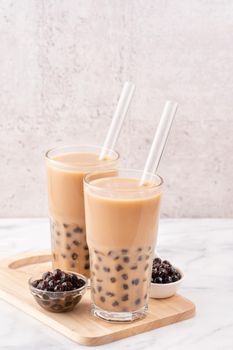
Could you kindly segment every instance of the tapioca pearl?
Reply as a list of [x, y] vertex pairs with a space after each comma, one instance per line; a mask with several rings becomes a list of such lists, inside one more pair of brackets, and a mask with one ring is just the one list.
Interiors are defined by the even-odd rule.
[[122, 274], [121, 276], [123, 280], [128, 280], [128, 275], [126, 274]]
[[149, 267], [149, 264], [146, 264], [144, 268], [145, 272]]
[[108, 272], [110, 272], [110, 268], [105, 266], [103, 267], [103, 271]]
[[135, 270], [139, 267], [136, 265], [137, 264], [133, 265], [130, 267], [131, 270]]
[[102, 286], [97, 286], [97, 291], [100, 293], [102, 290]]
[[68, 228], [69, 225], [65, 223], [63, 223], [63, 227], [66, 228]]
[[119, 258], [119, 254], [117, 252], [110, 250], [112, 251], [110, 251], [106, 254], [114, 260], [118, 260]]
[[115, 277], [111, 277], [110, 280], [113, 284], [114, 283], [116, 282], [116, 278]]
[[65, 254], [61, 254], [62, 258], [65, 259], [66, 259], [66, 255]]
[[90, 268], [90, 264], [88, 263], [87, 262], [84, 266], [84, 269], [88, 270]]
[[139, 284], [140, 280], [137, 278], [132, 280], [132, 285], [136, 285], [135, 286]]
[[128, 301], [129, 297], [128, 294], [126, 294], [122, 296], [121, 300], [124, 301]]
[[88, 250], [88, 246], [86, 245], [84, 245], [84, 250]]
[[94, 250], [95, 255], [96, 254], [98, 254], [100, 253], [96, 250]]
[[123, 249], [121, 250], [122, 254], [127, 254], [128, 253], [128, 249]]
[[74, 253], [72, 255], [72, 259], [75, 260], [78, 258], [78, 254]]
[[102, 257], [98, 256], [97, 257], [98, 261], [101, 262], [102, 261]]
[[81, 227], [77, 226], [73, 229], [73, 232], [78, 233], [82, 233], [83, 231], [83, 229]]
[[129, 288], [128, 284], [123, 284], [122, 287], [125, 291], [126, 290]]
[[143, 259], [143, 256], [141, 255], [139, 255], [137, 260], [140, 261], [144, 260]]
[[72, 243], [76, 246], [79, 246], [80, 245], [80, 241], [76, 240], [75, 239]]
[[138, 297], [135, 301], [135, 305], [139, 305], [141, 303], [141, 299], [139, 298]]
[[69, 232], [66, 232], [66, 237], [68, 237], [68, 238], [72, 236], [73, 235]]
[[74, 262], [72, 262], [71, 265], [72, 268], [75, 268], [76, 266]]
[[95, 280], [99, 283], [103, 282], [103, 280], [98, 278]]
[[102, 296], [100, 297], [100, 301], [104, 303], [106, 299], [104, 298], [106, 297]]
[[119, 306], [119, 302], [118, 301], [114, 301], [112, 304], [113, 307]]
[[68, 307], [72, 305], [74, 303], [71, 301], [67, 302], [65, 302], [65, 307]]
[[122, 270], [123, 270], [123, 269], [122, 265], [118, 264], [116, 267], [116, 271], [118, 271], [118, 272]]
[[115, 296], [115, 294], [111, 292], [107, 291], [106, 294], [106, 296], [113, 297]]
[[123, 262], [128, 263], [130, 260], [131, 259], [127, 256], [124, 256], [123, 258]]
[[123, 309], [122, 307], [122, 312], [128, 312], [130, 310], [128, 308], [124, 307]]
[[66, 296], [64, 301], [66, 302], [73, 301], [73, 296], [71, 295], [67, 295], [69, 296]]
[[94, 268], [97, 270], [101, 269], [99, 268], [101, 267], [97, 264], [94, 264]]
[[55, 311], [61, 311], [62, 310], [62, 306], [58, 304], [55, 304], [50, 307]]
[[73, 300], [74, 302], [78, 303], [80, 301], [81, 297], [81, 295], [78, 295], [74, 297]]
[[60, 231], [56, 231], [57, 236], [60, 236], [61, 235]]
[[137, 252], [141, 252], [142, 250], [142, 248], [140, 246], [137, 250]]
[[70, 250], [71, 248], [71, 247], [68, 243], [66, 246], [66, 250]]
[[89, 254], [86, 254], [85, 257], [86, 260], [89, 260]]

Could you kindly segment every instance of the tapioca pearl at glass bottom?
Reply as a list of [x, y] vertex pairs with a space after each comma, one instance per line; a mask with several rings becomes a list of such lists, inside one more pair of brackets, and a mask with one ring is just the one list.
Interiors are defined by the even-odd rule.
[[102, 286], [98, 286], [97, 288], [98, 292], [101, 292], [103, 290]]
[[124, 269], [122, 265], [118, 264], [115, 268], [117, 272], [118, 272]]
[[130, 295], [126, 294], [122, 296], [121, 299], [123, 301], [128, 301], [129, 300], [129, 296]]
[[128, 284], [123, 284], [122, 287], [124, 290], [128, 290], [129, 288]]
[[119, 306], [119, 302], [115, 300], [112, 304], [113, 307]]
[[83, 228], [82, 228], [78, 226], [76, 226], [73, 230], [74, 233], [83, 233]]
[[75, 260], [78, 258], [78, 254], [77, 253], [73, 253], [72, 255], [72, 259]]
[[131, 284], [136, 286], [139, 285], [140, 279], [138, 278], [134, 278], [136, 279], [133, 279], [131, 283], [133, 283]]
[[104, 266], [103, 269], [103, 271], [108, 272], [110, 272], [112, 270], [108, 267]]

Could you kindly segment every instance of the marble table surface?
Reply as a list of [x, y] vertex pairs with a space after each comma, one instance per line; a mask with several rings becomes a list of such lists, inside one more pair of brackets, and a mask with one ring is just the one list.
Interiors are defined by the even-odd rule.
[[[148, 349], [171, 350], [210, 349], [233, 350], [233, 219], [165, 219], [161, 221], [159, 230], [158, 253], [164, 258], [168, 259], [183, 270], [185, 277], [180, 293], [190, 299], [196, 304], [197, 312], [195, 318], [105, 345], [99, 346], [98, 349], [144, 350]], [[7, 303], [0, 299], [0, 349], [35, 350], [39, 349], [47, 350], [88, 349], [73, 342]], [[0, 219], [0, 259], [25, 251], [38, 249], [49, 248], [49, 227], [47, 219]]]

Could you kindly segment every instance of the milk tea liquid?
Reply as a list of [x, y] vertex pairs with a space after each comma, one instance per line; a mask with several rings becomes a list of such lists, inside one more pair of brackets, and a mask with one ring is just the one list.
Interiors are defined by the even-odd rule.
[[83, 178], [86, 173], [90, 171], [97, 170], [101, 171], [108, 168], [108, 163], [113, 163], [110, 158], [100, 161], [97, 154], [93, 153], [87, 153], [72, 152], [56, 155], [47, 161], [48, 193], [51, 228], [52, 244], [52, 256], [53, 268], [59, 268], [65, 270], [70, 270], [75, 271], [89, 277], [89, 253], [86, 238], [85, 218], [84, 211], [83, 184]]
[[157, 237], [161, 192], [153, 189], [153, 184], [149, 182], [139, 190], [139, 180], [126, 178], [109, 177], [95, 180], [91, 182], [89, 187], [85, 184], [85, 205], [87, 229], [87, 239], [91, 257], [91, 271], [92, 299], [95, 305], [100, 308], [112, 312], [132, 312], [141, 308], [147, 305], [153, 252]]

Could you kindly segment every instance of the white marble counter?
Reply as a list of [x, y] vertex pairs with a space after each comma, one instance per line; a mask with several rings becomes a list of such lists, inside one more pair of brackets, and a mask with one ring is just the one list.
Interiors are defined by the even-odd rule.
[[[195, 302], [197, 309], [197, 314], [195, 318], [109, 344], [97, 348], [102, 349], [141, 350], [154, 349], [165, 350], [170, 349], [175, 350], [210, 349], [233, 350], [233, 219], [191, 219], [173, 220], [169, 219], [161, 221], [159, 236], [159, 254], [170, 260], [183, 270], [186, 277], [180, 292], [185, 296]], [[47, 350], [84, 349], [88, 348], [76, 344], [0, 299], [0, 350], [16, 349], [18, 350], [39, 349]], [[0, 258], [6, 257], [24, 251], [49, 247], [49, 229], [47, 219], [0, 219]]]

